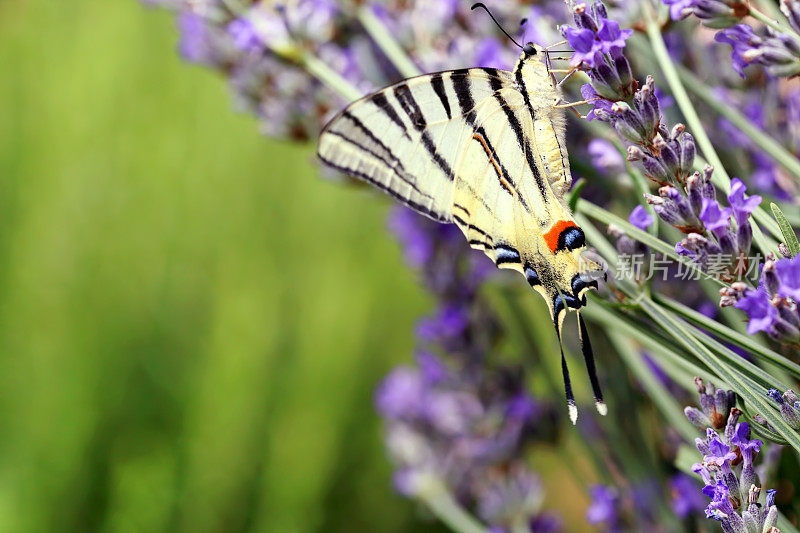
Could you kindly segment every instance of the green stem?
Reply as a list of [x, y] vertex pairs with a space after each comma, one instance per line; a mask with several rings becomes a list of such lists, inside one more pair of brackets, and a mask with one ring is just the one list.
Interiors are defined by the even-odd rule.
[[[658, 25], [649, 2], [643, 2], [645, 14], [647, 33], [656, 58], [678, 104], [699, 147], [715, 170], [714, 176], [726, 194], [730, 192], [730, 178], [713, 146], [691, 101], [682, 83], [675, 67], [669, 55]], [[753, 229], [753, 240], [764, 253], [772, 249], [755, 221], [751, 219], [750, 222]], [[753, 212], [757, 219], [757, 213]]]
[[348, 101], [353, 101], [358, 99], [363, 95], [360, 91], [342, 76], [331, 69], [328, 65], [311, 54], [305, 53], [299, 57], [299, 61], [307, 70], [311, 74]]
[[402, 76], [408, 78], [420, 75], [421, 72], [404, 51], [377, 17], [369, 5], [365, 5], [358, 9], [357, 17], [360, 22], [369, 35], [392, 63], [398, 70]]
[[695, 388], [691, 381], [694, 376], [720, 383], [720, 377], [708, 371], [687, 360], [687, 356], [679, 353], [678, 349], [669, 340], [653, 334], [651, 329], [646, 329], [626, 316], [621, 314], [614, 310], [609, 305], [600, 303], [598, 299], [594, 297], [593, 304], [582, 311], [589, 320], [601, 323], [622, 333], [636, 340], [656, 358], [661, 362], [662, 369], [677, 383], [691, 393], [695, 393]]
[[789, 26], [780, 22], [780, 21], [769, 16], [759, 10], [751, 4], [749, 6], [749, 15], [780, 33], [793, 37], [796, 41], [800, 42], [800, 35]]
[[769, 136], [762, 130], [757, 127], [745, 116], [735, 108], [724, 103], [717, 97], [709, 87], [689, 70], [681, 65], [675, 65], [677, 72], [687, 88], [715, 111], [727, 119], [752, 140], [755, 145], [798, 179], [800, 179], [800, 161], [777, 141]]
[[486, 528], [474, 518], [462, 507], [458, 503], [443, 486], [440, 490], [436, 490], [434, 494], [422, 498], [423, 501], [433, 513], [440, 520], [453, 530], [459, 533], [486, 533]]

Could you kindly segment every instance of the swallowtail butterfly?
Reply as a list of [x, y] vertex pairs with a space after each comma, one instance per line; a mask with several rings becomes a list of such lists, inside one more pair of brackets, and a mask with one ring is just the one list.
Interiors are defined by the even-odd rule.
[[[586, 291], [597, 287], [597, 278], [603, 275], [601, 267], [581, 256], [585, 249], [584, 233], [574, 220], [564, 196], [572, 184], [565, 142], [565, 119], [559, 106], [560, 92], [550, 71], [545, 48], [530, 42], [524, 46], [513, 72], [491, 68], [473, 68], [433, 73], [407, 79], [351, 103], [325, 126], [319, 140], [318, 155], [325, 164], [376, 186], [418, 212], [440, 222], [457, 224], [472, 247], [482, 250], [499, 268], [516, 270], [524, 275], [531, 287], [547, 301], [560, 345], [562, 326], [568, 308], [577, 311], [586, 304]], [[605, 416], [607, 411], [597, 379], [591, 346], [583, 319], [578, 311], [580, 339], [598, 411]], [[578, 419], [563, 347], [561, 361], [569, 414], [573, 424]]]

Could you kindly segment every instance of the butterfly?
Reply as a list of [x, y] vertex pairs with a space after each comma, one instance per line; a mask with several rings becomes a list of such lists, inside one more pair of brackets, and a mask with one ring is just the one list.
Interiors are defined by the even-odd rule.
[[[580, 310], [586, 303], [586, 292], [597, 287], [597, 277], [603, 277], [601, 266], [584, 257], [585, 235], [574, 219], [564, 196], [572, 184], [565, 142], [565, 122], [558, 87], [550, 69], [545, 48], [527, 42], [512, 72], [493, 68], [472, 68], [439, 72], [406, 79], [351, 103], [325, 126], [319, 139], [318, 156], [328, 166], [370, 183], [420, 213], [442, 223], [454, 223], [461, 229], [471, 247], [481, 250], [500, 268], [518, 270], [547, 303], [561, 348], [561, 364], [569, 415], [574, 425], [578, 414], [560, 336], [567, 309]], [[584, 321], [578, 312], [579, 334], [598, 412], [604, 416], [607, 411], [597, 377], [593, 354]]]

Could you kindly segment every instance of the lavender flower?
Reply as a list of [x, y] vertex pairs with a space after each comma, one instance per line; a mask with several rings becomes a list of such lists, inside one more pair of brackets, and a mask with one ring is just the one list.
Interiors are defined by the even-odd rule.
[[670, 14], [673, 20], [679, 20], [693, 14], [706, 26], [712, 28], [726, 28], [735, 24], [748, 13], [747, 3], [737, 0], [664, 0], [664, 3], [670, 7]]
[[715, 37], [716, 41], [732, 45], [732, 57], [734, 69], [743, 77], [745, 77], [744, 68], [751, 64], [761, 64], [773, 76], [791, 77], [800, 74], [800, 42], [796, 37], [777, 33], [766, 29], [763, 37], [756, 34], [752, 27], [746, 24], [738, 24], [733, 27], [721, 30]]
[[674, 476], [670, 482], [672, 498], [671, 502], [672, 508], [676, 515], [681, 518], [685, 518], [691, 514], [704, 509], [705, 505], [701, 492], [698, 490], [697, 483], [694, 479], [685, 474], [679, 473]]
[[[692, 471], [700, 475], [705, 484], [701, 492], [711, 499], [705, 510], [707, 517], [719, 521], [724, 532], [772, 531], [777, 515], [777, 510], [774, 506], [774, 497], [768, 498], [765, 507], [758, 504], [760, 489], [753, 461], [763, 445], [760, 440], [750, 438], [750, 428], [746, 422], [737, 422], [740, 412], [733, 407], [723, 425], [722, 416], [715, 416], [717, 423], [706, 429], [706, 439], [696, 439], [696, 447], [703, 456], [703, 462], [692, 465]], [[715, 388], [710, 384], [706, 385], [698, 378], [694, 379], [700, 393], [700, 402], [703, 414], [710, 412], [719, 413], [716, 409], [718, 403], [727, 408], [734, 393]], [[693, 407], [686, 407], [687, 417], [695, 424], [700, 421], [698, 415], [701, 411]]]
[[767, 394], [774, 402], [778, 404], [781, 416], [789, 425], [795, 429], [800, 429], [800, 402], [793, 391], [788, 390], [782, 395], [776, 389], [770, 389]]
[[589, 523], [597, 525], [603, 524], [605, 531], [616, 531], [619, 527], [619, 498], [616, 492], [612, 488], [602, 485], [594, 485], [590, 491], [591, 503], [586, 513], [586, 518]]
[[762, 331], [777, 341], [789, 345], [797, 345], [800, 341], [800, 315], [798, 311], [797, 288], [800, 275], [800, 261], [797, 257], [776, 259], [769, 253], [763, 267], [758, 287], [754, 289], [743, 286], [734, 286], [721, 290], [722, 299], [720, 304], [733, 305], [749, 316], [748, 333], [752, 334]]

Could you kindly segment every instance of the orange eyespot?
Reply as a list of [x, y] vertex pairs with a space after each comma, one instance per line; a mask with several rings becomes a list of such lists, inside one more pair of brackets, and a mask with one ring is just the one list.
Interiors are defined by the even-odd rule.
[[566, 249], [564, 243], [560, 242], [565, 231], [574, 228], [582, 234], [582, 232], [574, 221], [558, 220], [551, 227], [543, 236], [546, 244], [553, 254], [562, 249]]

